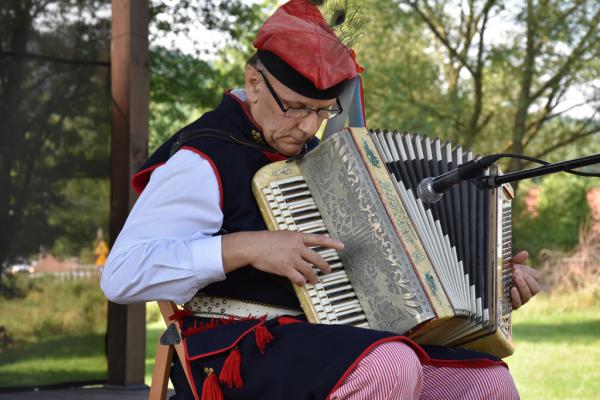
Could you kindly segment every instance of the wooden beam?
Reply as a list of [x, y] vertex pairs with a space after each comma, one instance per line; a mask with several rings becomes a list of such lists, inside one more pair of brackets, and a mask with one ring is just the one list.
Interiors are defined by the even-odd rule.
[[[111, 168], [111, 208], [110, 239], [112, 244], [120, 231], [135, 200], [136, 196], [130, 185], [131, 178], [147, 157], [149, 100], [148, 37], [148, 25], [149, 15], [148, 2], [143, 0], [112, 0], [111, 77], [112, 103]], [[143, 385], [145, 376], [145, 304], [121, 305], [109, 302], [107, 337], [108, 385], [130, 386]]]

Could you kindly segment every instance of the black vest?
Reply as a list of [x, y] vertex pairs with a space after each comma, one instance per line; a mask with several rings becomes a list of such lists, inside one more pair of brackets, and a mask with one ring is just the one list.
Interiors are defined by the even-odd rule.
[[[226, 92], [222, 101], [215, 110], [206, 113], [197, 120], [176, 133], [153, 153], [133, 178], [133, 187], [141, 193], [148, 181], [152, 170], [166, 162], [173, 146], [178, 140], [193, 131], [211, 129], [230, 135], [229, 141], [215, 136], [193, 138], [184, 142], [183, 147], [200, 153], [211, 162], [218, 176], [221, 198], [221, 207], [224, 217], [221, 231], [214, 234], [223, 234], [244, 231], [267, 230], [251, 190], [252, 177], [260, 168], [276, 160], [286, 159], [280, 154], [243, 144], [243, 142], [266, 145], [259, 127], [253, 120], [246, 106], [236, 97]], [[291, 285], [287, 279], [257, 270], [249, 266], [229, 273], [226, 280], [212, 284], [201, 290], [208, 295], [256, 301], [288, 307], [299, 308], [299, 303]], [[309, 148], [315, 147], [319, 140], [315, 137], [309, 144]], [[239, 139], [238, 143], [230, 138]]]

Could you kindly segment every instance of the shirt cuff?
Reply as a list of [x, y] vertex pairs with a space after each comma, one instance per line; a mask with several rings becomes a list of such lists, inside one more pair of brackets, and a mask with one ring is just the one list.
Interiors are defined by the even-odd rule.
[[202, 287], [214, 282], [225, 280], [226, 278], [223, 266], [221, 248], [221, 237], [220, 235], [196, 240], [193, 244], [193, 268], [196, 272]]

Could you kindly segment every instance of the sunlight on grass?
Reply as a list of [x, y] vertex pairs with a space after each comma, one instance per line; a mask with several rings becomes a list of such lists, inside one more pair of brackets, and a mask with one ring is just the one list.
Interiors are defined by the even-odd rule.
[[592, 298], [580, 295], [565, 295], [549, 296], [542, 294], [532, 300], [524, 309], [514, 312], [513, 326], [516, 345], [515, 354], [506, 360], [510, 368], [523, 400], [534, 399], [597, 399], [600, 392], [600, 324], [600, 304]]
[[0, 364], [0, 387], [23, 386], [34, 386], [69, 381], [73, 381], [105, 380], [107, 367], [104, 352], [104, 332], [100, 333], [87, 333], [79, 335], [70, 335], [42, 340], [34, 344], [27, 345], [3, 352]]

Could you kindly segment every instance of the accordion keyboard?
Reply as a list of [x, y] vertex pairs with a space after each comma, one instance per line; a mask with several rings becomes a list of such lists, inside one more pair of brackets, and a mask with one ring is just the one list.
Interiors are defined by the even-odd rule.
[[[317, 271], [318, 282], [314, 285], [306, 284], [304, 288], [308, 296], [315, 315], [319, 319], [318, 323], [351, 325], [358, 327], [369, 328], [367, 320], [339, 256], [336, 250], [317, 247], [312, 247], [331, 267], [331, 271], [328, 275]], [[327, 229], [305, 182], [301, 175], [271, 182], [268, 187], [263, 188], [263, 193], [268, 203], [269, 208], [276, 221], [279, 230], [285, 230], [326, 235], [329, 236]]]

